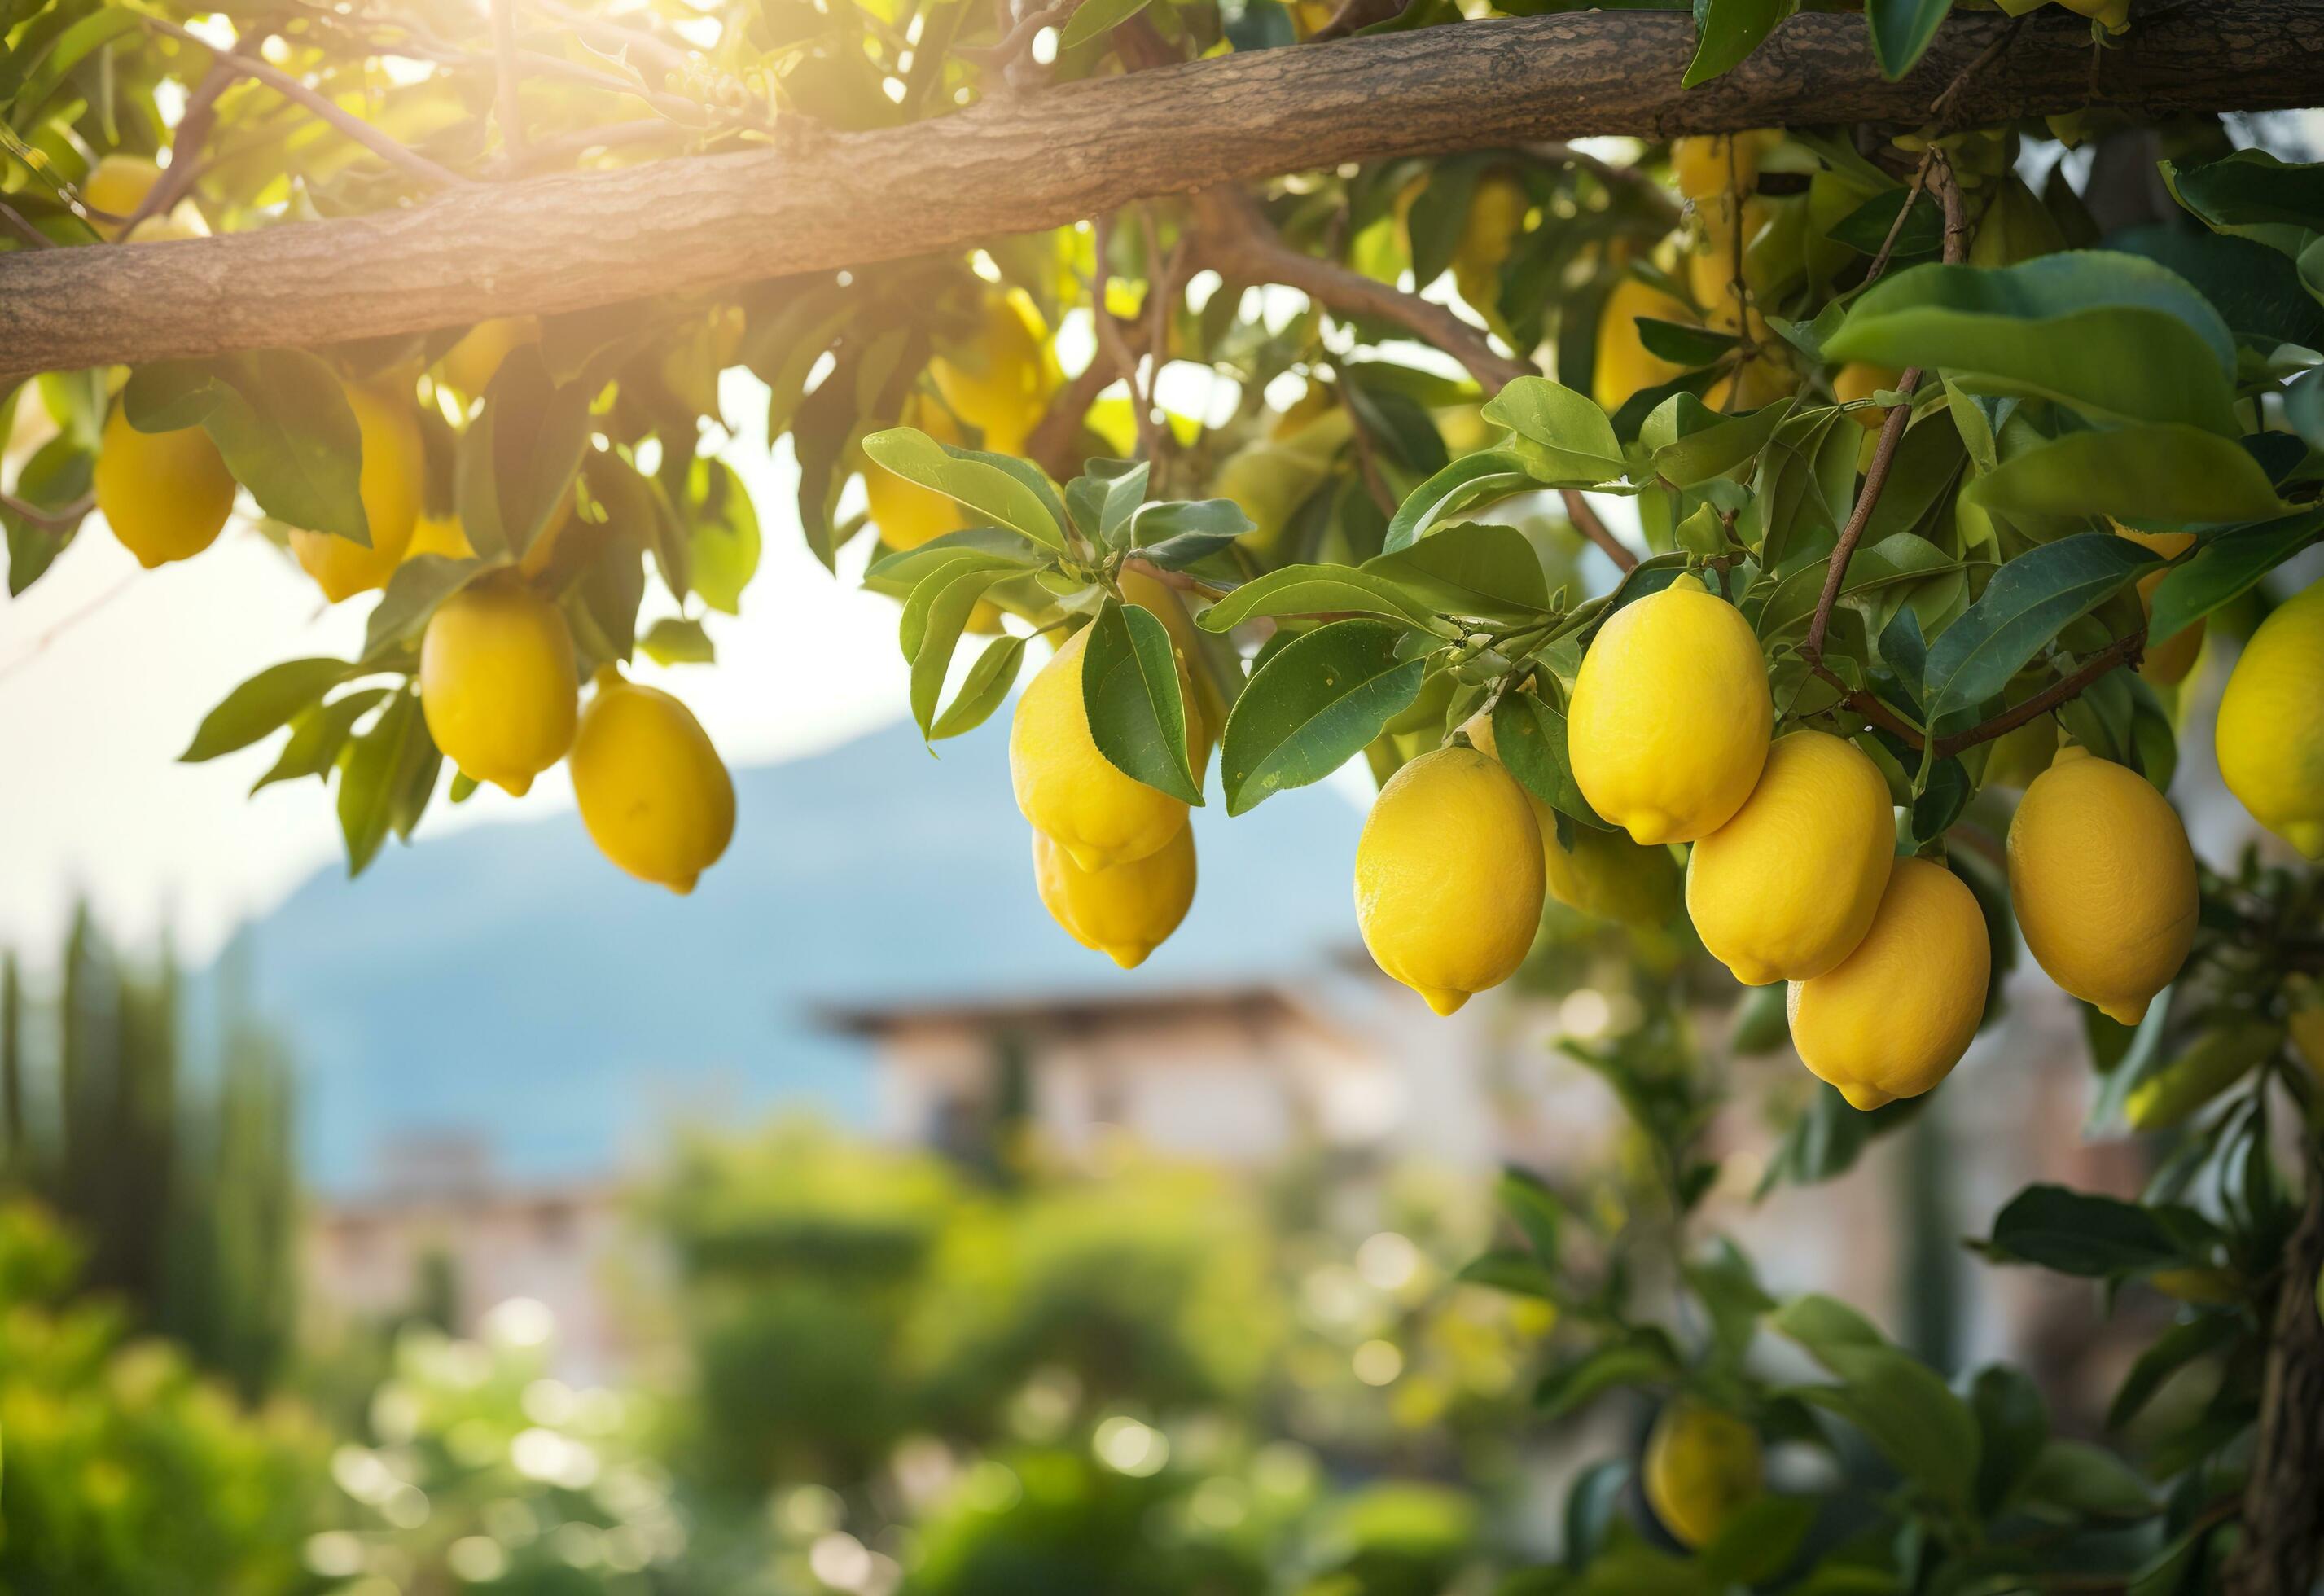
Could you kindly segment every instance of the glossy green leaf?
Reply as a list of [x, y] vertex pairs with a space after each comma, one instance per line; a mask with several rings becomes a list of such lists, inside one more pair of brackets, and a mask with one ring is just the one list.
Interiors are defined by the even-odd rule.
[[1397, 657], [1404, 630], [1385, 621], [1351, 617], [1295, 638], [1269, 657], [1243, 688], [1227, 719], [1221, 745], [1221, 777], [1230, 815], [1240, 815], [1277, 791], [1314, 783], [1331, 774], [1379, 735], [1386, 722], [1414, 701], [1425, 672], [1425, 659]]
[[1921, 701], [1934, 724], [1975, 709], [2002, 690], [2009, 679], [2070, 622], [2091, 611], [2156, 560], [2152, 552], [2111, 533], [2079, 534], [2040, 546], [2002, 566], [1975, 604], [1930, 645]]
[[1894, 82], [1901, 78], [1919, 61], [1950, 8], [1952, 0], [1866, 0], [1865, 9], [1873, 55], [1884, 77]]
[[1587, 487], [1621, 479], [1627, 466], [1611, 422], [1603, 410], [1587, 396], [1541, 377], [1521, 377], [1508, 383], [1480, 412], [1486, 422], [1512, 429], [1524, 447], [1512, 447], [1541, 486]]
[[2183, 425], [2141, 425], [2104, 431], [2077, 431], [2004, 459], [1997, 468], [1976, 479], [1969, 491], [1976, 503], [1992, 510], [2068, 516], [2105, 515], [2186, 525], [2213, 524], [2273, 517], [2286, 511], [2259, 463], [2237, 441]]
[[558, 387], [551, 382], [539, 347], [530, 342], [520, 344], [504, 358], [487, 386], [484, 407], [461, 437], [456, 457], [455, 493], [464, 529], [480, 556], [522, 558], [569, 501], [567, 496], [588, 447], [589, 390], [579, 382]]
[[1538, 488], [1523, 457], [1505, 448], [1475, 452], [1457, 458], [1407, 495], [1388, 523], [1382, 551], [1392, 553], [1410, 546], [1439, 523], [1477, 507]]
[[1509, 526], [1466, 523], [1442, 529], [1397, 551], [1379, 555], [1360, 567], [1362, 573], [1391, 583], [1425, 610], [1451, 614], [1512, 620], [1527, 620], [1545, 612], [1550, 598], [1539, 556], [1524, 535]]
[[1536, 694], [1507, 691], [1494, 706], [1491, 721], [1496, 754], [1504, 765], [1535, 797], [1572, 820], [1603, 832], [1615, 828], [1597, 814], [1582, 794], [1572, 772], [1564, 715]]
[[284, 726], [300, 711], [316, 703], [348, 675], [351, 667], [335, 657], [290, 660], [267, 668], [239, 685], [206, 715], [188, 748], [179, 756], [180, 762], [200, 762], [244, 747]]
[[2253, 587], [2270, 571], [2324, 534], [2324, 511], [2314, 510], [2208, 537], [2164, 576], [2153, 593], [2149, 644], [2160, 643]]
[[1809, 1296], [1788, 1304], [1769, 1320], [1771, 1328], [1798, 1342], [1840, 1381], [1838, 1385], [1795, 1388], [1791, 1394], [1843, 1417], [1865, 1435], [1903, 1473], [1943, 1501], [1965, 1508], [1971, 1499], [1978, 1464], [1980, 1436], [1971, 1411], [1932, 1370], [1889, 1342], [1860, 1315], [1831, 1298]]
[[1656, 475], [1674, 485], [1687, 488], [1729, 474], [1750, 462], [1764, 449], [1792, 410], [1789, 401], [1779, 401], [1747, 414], [1727, 416], [1711, 411], [1692, 395], [1682, 394], [1668, 401], [1679, 411], [1683, 433], [1674, 441], [1654, 450], [1651, 462]]
[[2245, 1334], [2238, 1315], [2206, 1314], [2168, 1328], [2140, 1354], [2112, 1400], [2107, 1417], [2108, 1426], [2118, 1428], [2135, 1416], [2172, 1375], [2199, 1359], [2224, 1350]]
[[1224, 549], [1256, 525], [1232, 499], [1216, 498], [1203, 501], [1151, 503], [1139, 507], [1127, 521], [1128, 545], [1148, 560], [1167, 569], [1180, 569]]
[[943, 494], [993, 522], [1051, 549], [1063, 549], [1065, 541], [1057, 510], [1044, 503], [1041, 495], [1006, 466], [1005, 457], [945, 445], [914, 429], [899, 428], [872, 434], [862, 441], [863, 453], [873, 462], [914, 483]]
[[[1918, 582], [1961, 569], [1962, 563], [1923, 538], [1901, 531], [1853, 552], [1840, 593], [1843, 600], [1857, 598], [1898, 585]], [[1757, 629], [1763, 641], [1774, 641], [1796, 632], [1803, 634], [1818, 605], [1828, 567], [1821, 561], [1794, 569], [1777, 583], [1758, 611]]]
[[2285, 254], [2297, 254], [2302, 246], [2302, 235], [2324, 231], [2324, 164], [2287, 162], [2264, 150], [2248, 149], [2203, 165], [2184, 169], [2167, 160], [2160, 163], [2161, 171], [2180, 203], [2216, 231], [2251, 237]]
[[482, 561], [456, 559], [437, 554], [409, 558], [399, 565], [366, 623], [364, 649], [359, 663], [374, 666], [416, 642], [436, 608], [485, 567]]
[[[370, 533], [359, 490], [362, 443], [359, 427], [338, 377], [326, 362], [308, 352], [282, 350], [237, 355], [201, 363], [168, 363], [136, 372], [123, 393], [124, 412], [139, 429], [171, 429], [198, 422], [208, 431], [227, 467], [265, 513], [290, 526], [341, 536], [368, 547]], [[163, 420], [169, 427], [144, 426]]]
[[328, 703], [309, 706], [293, 715], [289, 723], [290, 733], [274, 764], [252, 785], [252, 794], [277, 782], [305, 777], [323, 777], [336, 766], [355, 723], [385, 699], [391, 689], [383, 686], [353, 690]]
[[1682, 79], [1683, 88], [1691, 88], [1723, 74], [1748, 57], [1777, 23], [1796, 11], [1798, 0], [1695, 0], [1694, 10], [1698, 31], [1697, 50]]
[[687, 663], [714, 663], [716, 654], [714, 643], [700, 621], [678, 616], [665, 616], [656, 620], [636, 644], [646, 655], [659, 664], [668, 666]]
[[2184, 280], [2144, 258], [2115, 252], [2084, 251], [2048, 254], [2005, 269], [1931, 264], [1884, 277], [1853, 304], [1842, 327], [1823, 346], [1829, 359], [1944, 370], [1980, 389], [2053, 399], [2100, 419], [2184, 424], [2233, 438], [2239, 430], [2232, 407], [2233, 338], [2216, 309]]
[[[88, 500], [96, 457], [69, 434], [60, 434], [41, 446], [17, 472], [13, 496], [43, 512], [58, 512]], [[8, 592], [11, 598], [24, 592], [44, 573], [78, 533], [79, 519], [61, 526], [40, 525], [0, 505], [0, 528], [5, 528], [8, 561]], [[0, 425], [6, 422], [5, 412], [0, 412]]]
[[1084, 701], [1093, 741], [1105, 758], [1123, 773], [1195, 807], [1204, 802], [1187, 744], [1186, 718], [1175, 650], [1163, 622], [1148, 610], [1108, 599], [1090, 629], [1082, 671]]
[[1077, 48], [1135, 16], [1144, 10], [1150, 0], [1089, 0], [1072, 14], [1062, 32], [1058, 46], [1061, 51]]
[[2029, 1262], [2063, 1274], [2097, 1278], [2164, 1266], [2181, 1259], [2185, 1250], [2153, 1212], [2139, 1204], [2045, 1184], [2024, 1189], [1997, 1215], [1987, 1251], [1999, 1261]]
[[2075, 1518], [2135, 1521], [2157, 1511], [2152, 1488], [2127, 1462], [2089, 1443], [2054, 1437], [2043, 1446], [2015, 1495], [2019, 1505], [2059, 1509]]
[[436, 754], [423, 722], [417, 693], [404, 690], [392, 696], [373, 727], [351, 743], [342, 762], [336, 805], [351, 878], [360, 874], [373, 861], [389, 832], [408, 782]]
[[722, 460], [696, 458], [689, 467], [687, 502], [682, 512], [688, 523], [687, 553], [694, 591], [710, 608], [727, 614], [738, 614], [741, 595], [757, 572], [761, 555], [761, 532], [757, 514], [740, 475]]
[[907, 602], [900, 628], [910, 663], [908, 704], [924, 737], [933, 739], [939, 698], [960, 639], [977, 603], [1001, 574], [991, 567], [945, 566], [918, 584]]
[[1250, 618], [1349, 613], [1379, 615], [1416, 629], [1434, 630], [1432, 612], [1394, 579], [1355, 567], [1327, 565], [1296, 565], [1282, 567], [1234, 589], [1196, 619], [1204, 630], [1222, 632]]
[[990, 641], [973, 664], [953, 702], [939, 715], [928, 734], [931, 740], [942, 740], [961, 734], [984, 723], [1006, 699], [1019, 673], [1026, 650], [1026, 639], [1007, 633]]

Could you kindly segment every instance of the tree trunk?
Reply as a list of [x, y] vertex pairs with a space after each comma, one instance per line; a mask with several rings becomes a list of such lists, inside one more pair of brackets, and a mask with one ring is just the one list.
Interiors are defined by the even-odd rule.
[[2308, 1596], [2318, 1573], [2319, 1537], [2324, 1537], [2324, 1317], [2320, 1317], [2316, 1287], [2324, 1268], [2324, 1159], [2311, 1146], [2307, 1170], [2304, 1214], [2285, 1250], [2282, 1279], [2273, 1315], [2258, 1436], [2245, 1498], [2241, 1543], [2225, 1572], [2227, 1596]]

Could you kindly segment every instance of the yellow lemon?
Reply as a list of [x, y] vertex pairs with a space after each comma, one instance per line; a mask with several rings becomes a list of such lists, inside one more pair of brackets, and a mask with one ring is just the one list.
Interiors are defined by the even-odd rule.
[[1060, 926], [1085, 946], [1106, 953], [1121, 968], [1136, 967], [1178, 927], [1191, 905], [1196, 882], [1196, 857], [1191, 826], [1181, 826], [1164, 847], [1143, 858], [1092, 871], [1084, 870], [1066, 851], [1037, 828], [1031, 835], [1037, 889], [1042, 902]]
[[685, 895], [726, 849], [735, 825], [735, 798], [731, 777], [697, 719], [678, 699], [657, 689], [626, 681], [608, 667], [572, 737], [569, 762], [577, 807], [592, 839], [607, 858], [632, 875]]
[[1638, 317], [1692, 324], [1696, 319], [1691, 308], [1680, 300], [1627, 272], [1617, 281], [1602, 307], [1596, 334], [1591, 384], [1594, 399], [1609, 412], [1619, 410], [1635, 393], [1672, 381], [1687, 369], [1651, 353], [1646, 346], [1637, 323]]
[[2051, 765], [2058, 749], [2059, 728], [2053, 717], [2045, 714], [1995, 740], [1990, 746], [1980, 787], [2004, 786], [2023, 790]]
[[1044, 414], [1049, 395], [1059, 381], [1040, 315], [1022, 291], [989, 293], [984, 305], [982, 330], [972, 348], [953, 357], [940, 356], [930, 362], [929, 374], [952, 412], [982, 433], [982, 449], [1017, 455]]
[[2138, 1023], [2151, 998], [2175, 977], [2191, 946], [2199, 910], [2195, 859], [2179, 816], [2152, 785], [2128, 769], [2070, 746], [2025, 790], [2007, 836], [2008, 873], [2015, 910], [2027, 946], [2057, 985], [2127, 1026]]
[[1596, 812], [1645, 844], [1691, 841], [1709, 835], [1730, 819], [1748, 798], [1766, 761], [1773, 721], [1772, 700], [1758, 642], [1738, 611], [1688, 576], [1617, 611], [1601, 627], [1582, 660], [1569, 706], [1569, 753], [1577, 785]]
[[1355, 864], [1355, 896], [1360, 931], [1381, 971], [1419, 992], [1440, 1016], [1453, 1013], [1473, 994], [1506, 981], [1522, 961], [1537, 929], [1545, 893], [1540, 834], [1526, 792], [1498, 761], [1477, 749], [1454, 745], [1420, 755], [1399, 769], [1378, 795], [1360, 836]]
[[152, 434], [136, 430], [116, 402], [106, 421], [93, 475], [96, 505], [120, 542], [148, 569], [199, 553], [215, 540], [231, 513], [237, 485], [208, 433], [199, 426]]
[[472, 399], [482, 395], [509, 354], [521, 344], [537, 342], [541, 335], [539, 322], [532, 317], [494, 318], [476, 324], [444, 354], [436, 368], [446, 384], [463, 397]]
[[[2184, 679], [2200, 654], [2205, 633], [2205, 622], [2200, 618], [2159, 644], [2145, 650], [2137, 672], [2153, 684], [2173, 685]], [[2192, 548], [2195, 535], [2186, 532], [2143, 532], [2108, 521], [2116, 533], [2171, 561]], [[2152, 619], [2153, 592], [2169, 572], [2158, 568], [2138, 578], [2137, 588], [2144, 615]]]
[[1692, 1549], [1711, 1542], [1735, 1512], [1759, 1496], [1762, 1489], [1762, 1454], [1757, 1435], [1738, 1417], [1686, 1398], [1678, 1398], [1664, 1407], [1650, 1434], [1644, 1462], [1643, 1486], [1650, 1508], [1674, 1536]]
[[[161, 178], [161, 168], [149, 158], [115, 152], [102, 156], [79, 186], [81, 196], [91, 208], [124, 218], [136, 209]], [[109, 238], [116, 234], [117, 226], [100, 223], [100, 228]]]
[[475, 558], [475, 553], [456, 514], [440, 516], [423, 515], [417, 519], [403, 557], [406, 561], [427, 554], [458, 559]]
[[1686, 899], [1691, 918], [1707, 949], [1748, 986], [1807, 979], [1827, 973], [1855, 949], [1869, 927], [1891, 872], [1895, 839], [1893, 807], [1886, 780], [1874, 762], [1850, 742], [1821, 731], [1802, 730], [1775, 740], [1756, 788], [1734, 817], [1694, 845], [1687, 870]]
[[1474, 186], [1452, 261], [1455, 281], [1464, 300], [1482, 309], [1498, 303], [1500, 269], [1511, 253], [1532, 202], [1523, 185], [1506, 172], [1491, 172], [1480, 178]]
[[[1013, 717], [1010, 748], [1012, 785], [1019, 806], [1028, 821], [1056, 842], [1086, 872], [1148, 857], [1166, 845], [1186, 822], [1187, 804], [1137, 780], [1107, 761], [1093, 739], [1084, 706], [1082, 677], [1088, 628], [1074, 634], [1022, 692]], [[1190, 752], [1200, 746], [1190, 735]]]
[[[939, 536], [965, 528], [969, 521], [954, 501], [933, 490], [920, 486], [865, 458], [861, 467], [867, 496], [868, 514], [882, 542], [897, 551], [915, 549]], [[899, 425], [918, 429], [941, 443], [960, 447], [964, 441], [960, 429], [942, 406], [925, 403], [917, 395], [908, 401]]]
[[289, 536], [293, 555], [332, 604], [385, 585], [406, 553], [419, 514], [424, 474], [421, 437], [409, 401], [402, 394], [368, 384], [347, 384], [346, 393], [358, 423], [362, 453], [358, 489], [372, 540], [368, 548], [335, 534], [294, 529]]
[[[1674, 919], [1680, 904], [1680, 872], [1666, 847], [1641, 845], [1621, 831], [1603, 831], [1567, 820], [1571, 846], [1559, 843], [1557, 812], [1520, 784], [1534, 814], [1542, 842], [1546, 895], [1579, 913], [1634, 927], [1663, 926]], [[1480, 712], [1461, 727], [1480, 752], [1499, 758], [1489, 715]]]
[[1760, 129], [1735, 134], [1688, 136], [1672, 141], [1673, 174], [1683, 197], [1698, 200], [1731, 190], [1748, 193], [1757, 186], [1761, 161], [1784, 140], [1781, 129]]
[[1790, 983], [1787, 1008], [1794, 1044], [1806, 1067], [1863, 1112], [1926, 1092], [1944, 1077], [1965, 1053], [1982, 1013], [1990, 973], [1990, 951], [1985, 922], [1971, 890], [1948, 870], [1924, 860], [1897, 860], [1870, 927], [1852, 954], [1822, 975]]
[[2235, 667], [2218, 708], [2215, 751], [2224, 782], [2256, 821], [2290, 842], [2310, 859], [2324, 859], [2324, 581], [2319, 581], [2278, 608], [2258, 627]]
[[574, 741], [578, 687], [574, 650], [565, 620], [557, 607], [511, 570], [475, 580], [440, 605], [429, 621], [421, 650], [420, 678], [426, 724], [438, 748], [472, 780], [493, 782], [517, 797], [527, 791], [534, 777], [563, 757]]
[[[1877, 391], [1895, 391], [1903, 374], [1898, 371], [1864, 362], [1851, 362], [1841, 366], [1831, 380], [1836, 399], [1844, 403], [1869, 399]], [[1888, 408], [1868, 405], [1847, 413], [1859, 425], [1869, 430], [1879, 430], [1888, 417]]]

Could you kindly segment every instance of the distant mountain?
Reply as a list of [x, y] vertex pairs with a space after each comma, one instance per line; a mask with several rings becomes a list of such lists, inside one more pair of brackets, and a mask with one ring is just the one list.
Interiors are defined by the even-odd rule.
[[576, 816], [479, 827], [390, 851], [359, 882], [327, 869], [245, 932], [237, 949], [260, 1011], [288, 1035], [301, 1066], [301, 1159], [311, 1182], [341, 1193], [370, 1185], [383, 1141], [444, 1131], [484, 1137], [502, 1172], [530, 1178], [595, 1175], [656, 1147], [673, 1120], [760, 1113], [779, 1102], [806, 1102], [844, 1121], [867, 1111], [863, 1044], [818, 1028], [814, 1014], [832, 1006], [1152, 992], [1311, 972], [1354, 942], [1349, 872], [1360, 815], [1338, 794], [1318, 788], [1286, 794], [1231, 822], [1216, 801], [1196, 816], [1200, 890], [1185, 925], [1143, 968], [1127, 973], [1073, 942], [1047, 917], [1032, 887], [1028, 830], [1010, 796], [1004, 726], [995, 724], [929, 755], [911, 726], [900, 724], [820, 755], [736, 772], [739, 825], [729, 853], [686, 899], [629, 879], [597, 855]]

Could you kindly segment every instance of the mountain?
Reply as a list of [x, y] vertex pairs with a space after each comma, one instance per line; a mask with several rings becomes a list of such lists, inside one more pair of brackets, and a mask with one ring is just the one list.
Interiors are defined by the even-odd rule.
[[233, 954], [260, 1011], [287, 1036], [300, 1064], [302, 1161], [310, 1182], [336, 1193], [369, 1186], [383, 1142], [447, 1133], [484, 1138], [500, 1171], [521, 1178], [586, 1177], [655, 1149], [675, 1121], [755, 1116], [779, 1103], [809, 1105], [845, 1121], [867, 1112], [866, 1045], [818, 1026], [818, 1010], [947, 1001], [1133, 995], [1312, 973], [1355, 942], [1349, 873], [1360, 816], [1341, 794], [1319, 787], [1283, 795], [1230, 822], [1216, 800], [1195, 815], [1201, 885], [1186, 923], [1142, 968], [1125, 973], [1070, 940], [1047, 917], [1033, 890], [1028, 831], [1010, 794], [1005, 729], [994, 726], [930, 753], [902, 723], [818, 755], [735, 772], [739, 818], [732, 848], [687, 899], [630, 880], [597, 854], [576, 814], [473, 828], [391, 850], [357, 882], [327, 869], [244, 932]]

